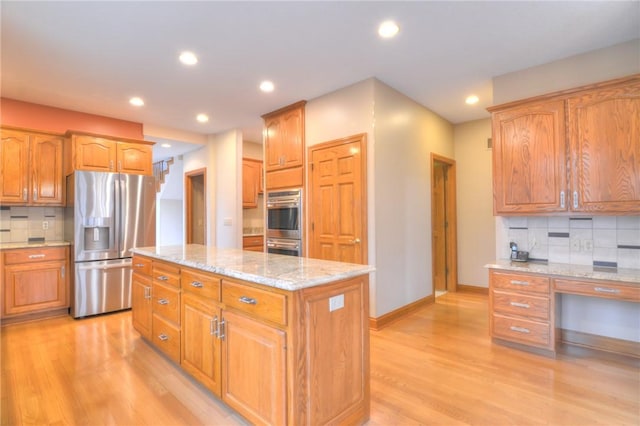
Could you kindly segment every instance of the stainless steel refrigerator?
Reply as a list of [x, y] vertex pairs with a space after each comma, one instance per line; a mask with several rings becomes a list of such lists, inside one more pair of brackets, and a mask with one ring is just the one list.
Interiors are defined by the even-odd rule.
[[67, 206], [65, 210], [65, 239], [72, 242], [73, 272], [71, 276], [71, 315], [76, 318], [131, 308], [131, 248], [155, 245], [156, 192], [154, 178], [149, 176], [100, 172], [77, 171], [67, 177]]

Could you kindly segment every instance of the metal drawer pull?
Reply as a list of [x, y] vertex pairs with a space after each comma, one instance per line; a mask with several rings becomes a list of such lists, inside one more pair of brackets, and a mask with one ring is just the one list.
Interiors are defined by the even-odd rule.
[[529, 282], [527, 281], [515, 280], [511, 280], [510, 283], [514, 285], [518, 285], [527, 286], [529, 285]]
[[223, 320], [218, 323], [218, 338], [220, 339], [224, 339], [225, 337], [225, 333], [224, 329], [226, 322], [226, 320], [222, 319]]
[[203, 286], [204, 285], [200, 282], [196, 281], [192, 281], [191, 283], [191, 287], [192, 286], [196, 288], [202, 288]]
[[161, 341], [165, 341], [169, 340], [169, 336], [165, 335], [167, 334], [161, 333], [158, 337]]
[[530, 332], [530, 330], [526, 328], [522, 327], [514, 326], [512, 326], [511, 325], [510, 330], [521, 333], [529, 334]]
[[29, 258], [32, 259], [44, 258], [47, 255], [43, 254], [32, 254], [34, 255], [29, 255]]
[[510, 302], [510, 305], [515, 307], [526, 308], [530, 308], [530, 305], [525, 303], [515, 302]]
[[243, 296], [239, 298], [239, 301], [246, 304], [256, 305], [257, 304], [257, 300], [253, 298], [245, 297], [247, 296]]
[[157, 279], [161, 281], [167, 281], [168, 279], [168, 277], [167, 276], [161, 275], [162, 276], [158, 276]]
[[603, 293], [616, 294], [620, 293], [620, 290], [612, 288], [595, 287], [594, 290], [597, 292]]
[[136, 266], [134, 267], [140, 268], [144, 267], [144, 264], [142, 263], [137, 263], [133, 265]]
[[167, 305], [169, 304], [169, 300], [167, 299], [162, 298], [158, 300], [158, 303], [161, 305]]

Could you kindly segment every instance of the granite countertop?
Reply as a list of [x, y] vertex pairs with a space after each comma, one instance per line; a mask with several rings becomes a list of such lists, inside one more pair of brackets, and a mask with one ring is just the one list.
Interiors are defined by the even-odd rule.
[[62, 246], [66, 246], [70, 245], [70, 242], [64, 241], [46, 241], [42, 242], [10, 242], [0, 243], [0, 250], [10, 249], [33, 248], [51, 247]]
[[299, 290], [365, 274], [375, 270], [373, 266], [346, 263], [299, 257], [248, 251], [237, 249], [225, 249], [195, 244], [183, 245], [137, 248], [130, 250], [134, 253], [230, 277], [291, 291]]
[[640, 269], [616, 268], [605, 268], [589, 266], [557, 263], [515, 262], [502, 258], [494, 263], [485, 265], [486, 268], [523, 272], [537, 273], [568, 277], [571, 278], [584, 278], [601, 280], [616, 281], [631, 283], [640, 284]]

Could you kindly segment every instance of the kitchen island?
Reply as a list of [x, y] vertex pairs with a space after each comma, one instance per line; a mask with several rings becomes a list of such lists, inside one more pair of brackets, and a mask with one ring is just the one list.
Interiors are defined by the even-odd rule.
[[161, 351], [223, 401], [253, 423], [282, 425], [361, 424], [369, 418], [369, 389], [368, 274], [374, 270], [369, 266], [198, 245], [134, 248], [132, 311], [133, 324], [145, 340]]

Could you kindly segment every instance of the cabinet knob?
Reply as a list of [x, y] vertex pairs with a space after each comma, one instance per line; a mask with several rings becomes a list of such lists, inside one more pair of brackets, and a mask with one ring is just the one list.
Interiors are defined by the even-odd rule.
[[158, 335], [159, 340], [164, 341], [165, 341], [169, 340], [169, 336], [163, 333], [159, 334], [161, 335]]

